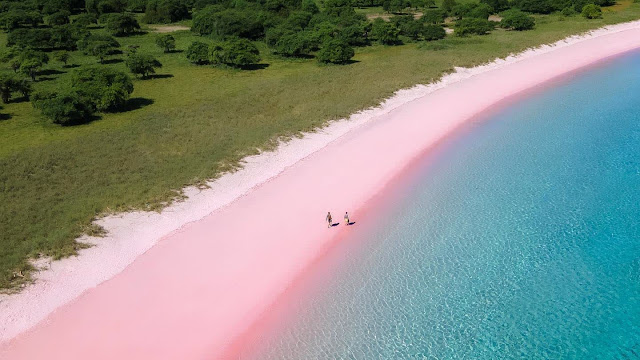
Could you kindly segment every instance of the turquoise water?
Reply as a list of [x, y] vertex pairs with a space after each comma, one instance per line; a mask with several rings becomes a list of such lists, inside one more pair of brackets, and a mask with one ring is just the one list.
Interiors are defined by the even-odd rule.
[[640, 53], [634, 53], [612, 61], [531, 96], [470, 127], [420, 163], [384, 219], [373, 225], [360, 221], [359, 239], [348, 239], [352, 244], [342, 244], [337, 258], [319, 266], [335, 267], [335, 271], [318, 270], [326, 275], [312, 278], [316, 290], [286, 305], [289, 320], [271, 337], [258, 338], [255, 352], [244, 358], [280, 359], [640, 359]]

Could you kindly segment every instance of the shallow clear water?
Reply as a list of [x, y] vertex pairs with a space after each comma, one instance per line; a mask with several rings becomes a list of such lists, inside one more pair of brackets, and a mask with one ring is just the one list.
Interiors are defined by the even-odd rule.
[[257, 351], [246, 358], [271, 359], [640, 359], [640, 52], [610, 62], [517, 103], [475, 124], [419, 164], [406, 189], [381, 221], [360, 233], [359, 245], [344, 249], [339, 261], [332, 262], [336, 272], [313, 280], [317, 289], [304, 298], [287, 305], [290, 319], [276, 336], [257, 339]]

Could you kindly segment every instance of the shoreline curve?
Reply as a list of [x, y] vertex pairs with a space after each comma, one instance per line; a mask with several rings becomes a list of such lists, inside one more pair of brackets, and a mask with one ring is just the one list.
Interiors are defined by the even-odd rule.
[[[212, 183], [213, 189], [200, 196], [193, 190], [192, 200], [177, 204], [158, 214], [137, 212], [106, 218], [100, 221], [110, 231], [111, 249], [105, 253], [105, 243], [87, 250], [79, 257], [62, 260], [40, 275], [41, 279], [21, 294], [0, 296], [0, 342], [0, 353], [11, 359], [38, 358], [45, 354], [67, 358], [208, 358], [222, 351], [254, 322], [297, 276], [338, 234], [328, 233], [322, 222], [326, 210], [359, 209], [423, 152], [470, 120], [508, 98], [611, 57], [640, 48], [640, 20], [592, 31], [589, 35], [576, 36], [472, 69], [459, 69], [436, 84], [418, 86], [399, 92], [380, 107], [356, 114], [348, 121], [338, 121], [307, 139], [295, 140], [254, 163], [249, 159], [248, 172], [226, 175]], [[124, 257], [83, 278], [82, 268], [124, 253]], [[127, 248], [129, 238], [135, 238], [135, 249]], [[456, 108], [455, 98], [464, 100], [465, 106]], [[229, 190], [220, 197], [220, 185]], [[140, 333], [145, 333], [149, 339], [138, 339]]]

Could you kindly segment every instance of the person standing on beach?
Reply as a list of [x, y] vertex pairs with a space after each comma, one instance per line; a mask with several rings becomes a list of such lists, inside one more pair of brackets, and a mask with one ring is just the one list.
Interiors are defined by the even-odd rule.
[[345, 224], [346, 226], [350, 225], [350, 222], [348, 212], [345, 212], [344, 218]]
[[328, 224], [328, 228], [330, 228], [332, 225], [332, 217], [330, 213], [331, 212], [328, 212], [326, 218], [326, 220]]

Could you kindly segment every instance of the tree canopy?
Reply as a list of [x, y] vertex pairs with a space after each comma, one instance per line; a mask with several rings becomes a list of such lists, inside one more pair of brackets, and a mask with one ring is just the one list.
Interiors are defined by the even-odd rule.
[[344, 40], [340, 38], [335, 38], [326, 40], [322, 45], [321, 49], [317, 52], [317, 58], [319, 62], [324, 63], [344, 64], [348, 62], [355, 54], [353, 48]]
[[164, 53], [168, 53], [173, 51], [176, 47], [176, 44], [175, 39], [172, 35], [168, 34], [164, 34], [162, 35], [158, 35], [156, 38], [156, 45], [163, 50]]
[[170, 23], [186, 19], [190, 17], [189, 8], [187, 7], [187, 3], [181, 0], [149, 0], [146, 4], [144, 18], [143, 16], [143, 21], [147, 23]]
[[137, 54], [137, 53], [129, 56], [126, 61], [126, 65], [133, 74], [137, 75], [141, 75], [143, 79], [147, 78], [151, 74], [155, 74], [155, 69], [162, 67], [162, 64], [155, 58], [151, 55], [145, 54]]
[[110, 14], [107, 19], [106, 25], [106, 29], [114, 36], [127, 36], [137, 32], [140, 28], [139, 24], [133, 15], [127, 14]]
[[247, 39], [238, 38], [214, 44], [210, 47], [209, 54], [209, 61], [213, 64], [223, 64], [236, 67], [244, 67], [257, 63], [261, 60], [259, 51], [255, 45]]
[[97, 111], [122, 111], [134, 88], [131, 79], [124, 73], [117, 70], [106, 67], [96, 67], [78, 70], [73, 73], [71, 85], [73, 89], [81, 95], [89, 100], [93, 109]]
[[494, 25], [489, 21], [485, 19], [479, 18], [464, 18], [457, 21], [454, 29], [456, 36], [467, 36], [473, 34], [479, 35], [483, 35], [487, 34], [494, 29]]
[[191, 63], [201, 65], [209, 63], [209, 45], [203, 42], [195, 41], [190, 44], [185, 53], [186, 57]]
[[593, 4], [588, 4], [583, 7], [582, 12], [582, 16], [588, 19], [594, 19], [601, 18], [602, 16], [602, 10], [600, 6]]
[[519, 10], [513, 9], [512, 10], [506, 11], [502, 14], [502, 19], [500, 25], [502, 28], [515, 30], [520, 31], [533, 29], [535, 26], [535, 19], [531, 16]]

